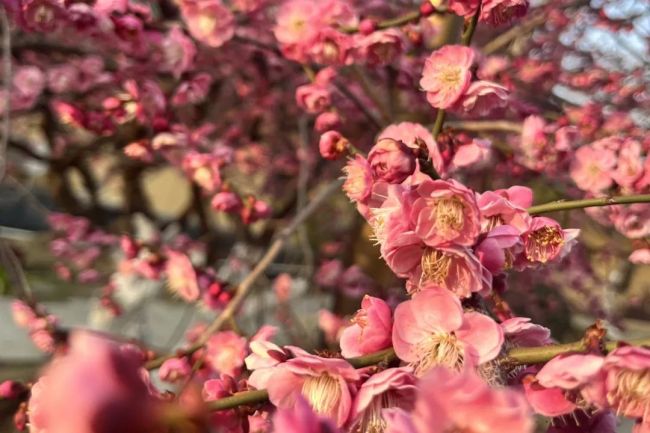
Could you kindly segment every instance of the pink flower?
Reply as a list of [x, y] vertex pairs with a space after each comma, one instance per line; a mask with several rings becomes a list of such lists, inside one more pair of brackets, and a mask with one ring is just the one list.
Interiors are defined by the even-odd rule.
[[636, 239], [647, 237], [650, 233], [650, 206], [645, 203], [636, 203], [626, 206], [609, 206], [610, 213], [609, 218], [617, 230], [629, 238]]
[[345, 324], [342, 318], [328, 310], [322, 308], [318, 313], [318, 324], [319, 328], [323, 333], [328, 344], [336, 344], [339, 340]]
[[182, 165], [183, 169], [189, 175], [191, 179], [208, 193], [214, 192], [218, 188], [221, 183], [221, 177], [219, 168], [222, 162], [213, 155], [193, 151], [185, 154], [183, 158]]
[[625, 346], [612, 351], [605, 359], [603, 369], [606, 376], [607, 401], [614, 411], [627, 417], [642, 418], [646, 423], [650, 422], [650, 349], [632, 346]]
[[390, 408], [399, 408], [410, 411], [414, 406], [416, 391], [416, 377], [406, 368], [390, 368], [383, 371], [373, 374], [359, 389], [355, 397], [351, 414], [350, 431], [372, 432], [376, 431], [380, 432], [385, 430], [386, 422], [383, 417], [384, 410]]
[[244, 363], [244, 359], [247, 355], [247, 343], [245, 338], [232, 331], [222, 331], [211, 336], [206, 345], [206, 361], [217, 372], [234, 377], [238, 376]]
[[452, 107], [453, 111], [464, 113], [471, 116], [479, 117], [489, 115], [494, 109], [502, 108], [506, 105], [508, 97], [508, 89], [498, 84], [488, 81], [479, 80], [471, 83], [461, 98]]
[[541, 385], [531, 376], [526, 376], [523, 381], [523, 385], [526, 397], [533, 410], [538, 414], [549, 417], [556, 417], [572, 413], [577, 409], [577, 405], [566, 398], [565, 391], [558, 387], [552, 387], [548, 388]]
[[189, 30], [190, 34], [198, 40], [212, 47], [220, 47], [234, 36], [234, 17], [228, 8], [224, 6], [220, 0], [182, 0], [180, 6], [181, 12]]
[[278, 302], [286, 302], [289, 298], [291, 294], [291, 290], [293, 282], [293, 279], [290, 274], [286, 273], [281, 273], [274, 279], [273, 284], [273, 289], [277, 298]]
[[548, 345], [552, 342], [549, 329], [540, 325], [533, 323], [530, 318], [522, 317], [514, 317], [502, 322], [501, 325], [506, 339], [515, 346], [522, 347], [531, 347]]
[[563, 230], [558, 222], [552, 219], [545, 217], [533, 217], [529, 230], [522, 235], [522, 240], [524, 244], [524, 253], [527, 260], [534, 262], [545, 263], [565, 254], [566, 254], [571, 247], [574, 239], [578, 236], [579, 230]]
[[336, 112], [330, 111], [319, 114], [316, 118], [314, 128], [318, 132], [323, 133], [329, 130], [337, 129], [341, 124], [341, 120], [339, 115]]
[[188, 38], [179, 26], [174, 25], [166, 36], [161, 45], [163, 51], [164, 61], [166, 68], [171, 71], [175, 78], [179, 78], [181, 74], [192, 69], [195, 55], [196, 55], [196, 47], [190, 38]]
[[343, 185], [343, 189], [350, 200], [363, 203], [370, 197], [373, 181], [371, 168], [367, 160], [361, 156], [358, 155], [354, 158], [349, 160], [347, 164], [343, 169], [346, 179]]
[[414, 172], [416, 165], [416, 159], [413, 151], [402, 142], [389, 138], [385, 138], [377, 141], [368, 154], [368, 162], [373, 172], [375, 179], [381, 180], [390, 183], [400, 183]]
[[351, 320], [353, 324], [344, 329], [340, 341], [342, 355], [347, 358], [360, 356], [384, 349], [391, 346], [392, 315], [390, 308], [382, 299], [365, 295], [361, 304], [361, 308]]
[[143, 377], [142, 362], [143, 358], [138, 352], [91, 333], [87, 332], [74, 332], [70, 338], [70, 348], [66, 355], [53, 361], [46, 369], [43, 375], [33, 387], [29, 403], [30, 429], [31, 433], [95, 433], [114, 432], [137, 433], [145, 431], [155, 431], [159, 420], [156, 413], [157, 402], [150, 393], [149, 385]]
[[210, 203], [212, 208], [216, 211], [228, 213], [239, 213], [243, 205], [241, 198], [235, 193], [231, 191], [222, 191], [216, 194], [215, 194]]
[[370, 65], [384, 65], [388, 64], [400, 54], [403, 48], [402, 35], [397, 29], [388, 29], [381, 31], [375, 31], [358, 39], [355, 44], [360, 56]]
[[487, 232], [498, 225], [507, 224], [517, 229], [520, 234], [527, 231], [531, 223], [532, 218], [525, 209], [532, 205], [533, 197], [531, 188], [519, 186], [514, 186], [504, 190], [487, 191], [477, 196], [477, 202], [481, 215], [481, 228], [482, 232]]
[[294, 405], [284, 408], [279, 408], [275, 413], [273, 419], [273, 433], [340, 433], [340, 431], [328, 418], [318, 416], [303, 397], [297, 397]]
[[393, 343], [397, 356], [414, 367], [416, 375], [421, 376], [433, 367], [440, 365], [458, 370], [468, 366], [475, 366], [496, 358], [500, 352], [504, 341], [503, 331], [491, 318], [476, 312], [464, 312], [458, 298], [446, 290], [429, 285], [414, 295], [412, 299], [399, 304], [394, 314]]
[[355, 387], [354, 383], [360, 379], [360, 375], [352, 366], [342, 359], [324, 358], [308, 354], [303, 354], [276, 367], [267, 384], [270, 401], [278, 408], [285, 409], [294, 406], [301, 397], [306, 399], [317, 414], [332, 418], [339, 427], [344, 425], [350, 414]]
[[409, 216], [414, 226], [414, 231], [426, 245], [433, 247], [452, 244], [467, 246], [473, 245], [480, 231], [480, 215], [476, 200], [473, 192], [461, 184], [453, 180], [448, 181], [440, 180], [428, 180], [421, 183], [416, 190], [419, 197], [414, 202]]
[[632, 252], [628, 258], [631, 263], [638, 264], [650, 264], [650, 248], [640, 248]]
[[443, 161], [436, 143], [431, 133], [428, 129], [417, 123], [407, 122], [400, 123], [391, 125], [385, 128], [378, 136], [378, 140], [389, 138], [403, 142], [408, 147], [417, 151], [422, 144], [427, 151], [430, 159], [437, 173], [442, 176], [446, 174]]
[[474, 15], [479, 5], [479, 0], [449, 0], [449, 9], [454, 13], [462, 17], [469, 17]]
[[19, 326], [23, 328], [28, 328], [32, 326], [32, 323], [36, 321], [38, 317], [33, 308], [24, 302], [20, 300], [14, 300], [11, 304], [12, 317], [15, 323]]
[[27, 390], [25, 386], [19, 382], [14, 381], [10, 380], [6, 380], [0, 383], [0, 399], [15, 399], [19, 397]]
[[328, 89], [322, 86], [311, 84], [308, 84], [297, 87], [296, 91], [296, 102], [298, 106], [308, 112], [313, 114], [322, 112], [328, 108], [331, 102], [330, 99], [330, 93]]
[[644, 171], [643, 160], [641, 153], [641, 144], [635, 140], [627, 139], [623, 144], [619, 152], [616, 170], [614, 172], [612, 176], [616, 183], [625, 188], [632, 188], [634, 184], [642, 175]]
[[177, 106], [188, 104], [197, 104], [205, 100], [210, 90], [214, 78], [210, 74], [204, 73], [199, 73], [180, 83], [175, 92], [172, 98], [172, 105]]
[[349, 141], [338, 132], [339, 131], [331, 130], [322, 134], [319, 141], [319, 150], [322, 157], [329, 160], [334, 160], [339, 158], [346, 153], [350, 145]]
[[527, 13], [529, 5], [528, 0], [487, 0], [482, 3], [481, 9], [480, 20], [483, 22], [488, 22], [494, 26], [498, 26], [509, 23], [515, 18], [523, 17]]
[[401, 410], [394, 410], [388, 414], [388, 427], [385, 433], [442, 433], [456, 431], [467, 433], [499, 432], [508, 433], [532, 433], [534, 424], [526, 402], [521, 393], [508, 389], [493, 389], [470, 369], [465, 369], [458, 373], [442, 367], [438, 367], [431, 370], [419, 383], [416, 403], [413, 412], [409, 414]]
[[172, 358], [165, 361], [160, 367], [158, 373], [161, 380], [168, 382], [175, 383], [181, 381], [190, 376], [192, 369], [187, 357], [183, 357], [179, 358]]
[[426, 93], [428, 102], [435, 108], [444, 109], [451, 107], [466, 92], [471, 80], [471, 67], [474, 60], [474, 52], [471, 48], [458, 45], [448, 45], [433, 52], [426, 60], [420, 85]]
[[572, 164], [570, 173], [577, 186], [582, 189], [589, 192], [596, 193], [607, 189], [613, 184], [612, 173], [616, 163], [616, 155], [612, 150], [606, 149], [597, 149], [592, 145], [587, 145], [579, 148], [574, 154], [574, 160]]
[[315, 39], [309, 48], [309, 55], [315, 62], [326, 65], [342, 65], [349, 64], [352, 59], [352, 37], [336, 30], [331, 27], [323, 27], [318, 33]]
[[451, 291], [461, 298], [468, 298], [475, 292], [484, 295], [489, 294], [492, 280], [490, 272], [482, 266], [479, 260], [469, 249], [461, 247], [440, 247], [435, 249], [426, 248], [422, 254], [419, 266], [411, 271], [409, 277], [412, 291], [418, 290], [419, 287], [427, 283], [431, 283]]
[[165, 269], [169, 289], [183, 299], [189, 302], [196, 301], [200, 295], [200, 291], [195, 270], [189, 258], [185, 254], [170, 250], [166, 250], [167, 259]]
[[490, 271], [493, 275], [497, 275], [501, 273], [506, 269], [512, 266], [514, 256], [512, 249], [521, 249], [519, 231], [510, 225], [500, 225], [491, 230], [475, 249], [475, 252], [483, 266]]

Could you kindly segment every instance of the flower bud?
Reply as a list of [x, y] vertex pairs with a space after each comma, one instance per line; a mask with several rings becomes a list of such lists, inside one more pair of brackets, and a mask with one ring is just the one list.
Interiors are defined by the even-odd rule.
[[415, 156], [410, 148], [408, 148], [403, 142], [387, 138], [379, 140], [371, 150], [368, 157], [374, 178], [390, 183], [400, 183], [413, 173], [416, 165], [415, 160]]
[[321, 156], [326, 159], [331, 160], [337, 159], [345, 153], [349, 147], [350, 142], [337, 131], [331, 129], [320, 136], [319, 148]]
[[359, 32], [363, 35], [368, 35], [372, 33], [376, 30], [377, 26], [377, 22], [374, 20], [366, 18], [361, 21], [359, 25]]

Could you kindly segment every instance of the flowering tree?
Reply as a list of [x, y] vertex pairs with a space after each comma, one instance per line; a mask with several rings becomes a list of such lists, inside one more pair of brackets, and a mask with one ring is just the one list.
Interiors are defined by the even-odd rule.
[[[632, 420], [636, 432], [650, 432], [650, 339], [609, 338], [608, 329], [622, 330], [626, 317], [648, 315], [648, 294], [631, 290], [630, 276], [650, 260], [650, 162], [647, 3], [622, 1], [434, 0], [429, 1], [283, 0], [3, 0], [2, 181], [36, 200], [27, 184], [44, 171], [55, 208], [48, 215], [56, 276], [70, 284], [101, 288], [101, 306], [114, 317], [129, 309], [124, 293], [137, 295], [143, 281], [164, 282], [176, 299], [210, 312], [213, 321], [191, 327], [176, 350], [166, 352], [143, 341], [68, 327], [39, 303], [21, 264], [20, 244], [1, 243], [2, 267], [15, 297], [13, 319], [51, 359], [33, 382], [2, 381], [0, 398], [12, 404], [16, 428], [34, 433], [217, 432], [483, 433], [488, 432], [614, 432], [623, 416]], [[175, 187], [188, 189], [191, 198], [172, 216], [152, 207], [147, 175], [164, 167], [182, 174]], [[319, 317], [324, 340], [297, 334], [296, 279], [334, 301]], [[241, 330], [238, 322], [253, 294], [273, 293], [278, 325]], [[563, 311], [598, 319], [572, 342], [556, 321]], [[106, 199], [105, 184], [118, 183], [120, 200]], [[284, 273], [271, 270], [276, 264], [299, 265]], [[136, 221], [144, 218], [152, 228], [145, 234]]]

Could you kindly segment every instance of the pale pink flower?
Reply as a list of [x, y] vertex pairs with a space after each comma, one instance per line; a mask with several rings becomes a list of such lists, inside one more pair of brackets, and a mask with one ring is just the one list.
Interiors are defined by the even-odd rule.
[[189, 377], [192, 372], [192, 366], [187, 357], [181, 357], [179, 358], [172, 358], [165, 361], [159, 368], [158, 373], [160, 379], [167, 382], [174, 383], [182, 381]]
[[470, 116], [480, 117], [489, 115], [493, 110], [505, 107], [509, 94], [508, 89], [494, 82], [479, 80], [471, 83], [460, 99], [456, 102], [452, 108], [453, 111], [464, 113]]
[[345, 324], [344, 320], [339, 316], [326, 309], [321, 309], [318, 313], [318, 323], [319, 329], [323, 332], [326, 341], [330, 344], [336, 344], [339, 340], [343, 331]]
[[603, 369], [606, 377], [607, 402], [617, 414], [621, 414], [627, 417], [638, 418], [643, 418], [644, 422], [650, 422], [650, 349], [632, 346], [625, 346], [616, 349], [605, 357]]
[[161, 45], [163, 53], [164, 63], [166, 68], [171, 71], [175, 78], [179, 78], [183, 73], [192, 69], [195, 55], [196, 55], [196, 48], [191, 38], [187, 37], [183, 31], [178, 25], [174, 25], [166, 36]]
[[70, 338], [70, 346], [66, 355], [53, 361], [46, 369], [43, 375], [32, 389], [28, 410], [30, 421], [30, 433], [91, 433], [114, 432], [137, 433], [145, 431], [153, 431], [160, 425], [156, 410], [157, 402], [150, 392], [149, 384], [145, 381], [142, 368], [143, 357], [134, 350], [121, 347], [116, 343], [89, 332], [74, 332]]
[[304, 354], [278, 365], [267, 383], [270, 401], [278, 408], [286, 409], [295, 405], [301, 396], [305, 398], [317, 414], [332, 418], [338, 426], [343, 426], [349, 418], [352, 405], [352, 397], [356, 387], [355, 383], [360, 379], [359, 373], [348, 363], [343, 359], [323, 358], [308, 354]]
[[461, 168], [470, 166], [486, 160], [489, 157], [492, 146], [492, 144], [490, 140], [478, 138], [473, 138], [470, 143], [460, 145], [456, 150], [447, 168], [448, 171], [454, 171]]
[[297, 397], [295, 403], [290, 406], [277, 409], [273, 417], [273, 433], [342, 433], [327, 417], [318, 416], [303, 397]]
[[612, 175], [617, 184], [625, 188], [632, 188], [635, 183], [642, 175], [644, 171], [644, 163], [641, 151], [641, 144], [635, 140], [630, 139], [625, 140], [619, 151], [616, 169]]
[[515, 18], [523, 17], [527, 13], [529, 5], [529, 0], [487, 0], [481, 4], [481, 8], [480, 20], [491, 24], [494, 26], [498, 26], [509, 23]]
[[392, 408], [399, 408], [410, 411], [414, 406], [416, 391], [416, 378], [408, 368], [390, 368], [374, 374], [359, 388], [354, 400], [350, 420], [350, 431], [373, 432], [383, 432], [386, 424], [382, 414], [385, 409]]
[[355, 315], [351, 321], [352, 325], [345, 328], [342, 333], [340, 341], [342, 355], [347, 358], [360, 356], [384, 349], [391, 346], [392, 316], [390, 308], [382, 299], [365, 295], [361, 304], [361, 308]]
[[317, 36], [321, 28], [324, 25], [316, 2], [309, 0], [292, 0], [283, 3], [279, 9], [276, 19], [276, 25], [274, 28], [274, 35], [280, 44], [283, 54], [288, 58], [299, 62], [308, 60], [307, 50]]
[[367, 35], [364, 35], [357, 39], [355, 45], [360, 57], [366, 61], [370, 65], [386, 65], [393, 61], [401, 52], [403, 48], [402, 34], [397, 29], [388, 29], [381, 31], [374, 31]]
[[504, 321], [500, 325], [503, 330], [506, 339], [515, 346], [522, 347], [531, 347], [548, 345], [552, 343], [550, 330], [543, 326], [533, 323], [530, 318], [522, 317], [513, 317]]
[[418, 198], [414, 202], [409, 215], [415, 232], [427, 246], [434, 247], [452, 244], [466, 246], [473, 245], [480, 231], [480, 214], [475, 198], [474, 193], [463, 185], [453, 180], [429, 180], [421, 183], [416, 189]]
[[322, 27], [318, 33], [315, 39], [309, 48], [308, 52], [310, 56], [315, 62], [326, 65], [343, 65], [351, 63], [352, 59], [352, 51], [353, 45], [351, 36], [338, 31], [331, 27]]
[[222, 162], [213, 155], [192, 151], [185, 154], [183, 158], [182, 165], [185, 172], [189, 175], [191, 179], [208, 193], [214, 192], [221, 184], [221, 177], [219, 168]]
[[614, 151], [604, 148], [598, 149], [591, 145], [587, 145], [579, 148], [574, 154], [574, 160], [571, 166], [570, 173], [572, 178], [578, 187], [588, 192], [597, 193], [607, 189], [612, 185], [613, 181], [612, 174], [617, 161]]
[[188, 302], [196, 301], [200, 295], [200, 289], [198, 285], [196, 272], [190, 260], [185, 254], [171, 250], [166, 251], [167, 260], [165, 266], [165, 271], [167, 278], [168, 289]]
[[345, 154], [350, 146], [350, 142], [336, 130], [331, 130], [326, 132], [325, 132], [320, 136], [319, 145], [319, 150], [322, 157], [329, 160], [334, 160], [339, 158]]
[[531, 218], [526, 209], [532, 205], [533, 197], [531, 188], [520, 186], [514, 186], [504, 190], [487, 191], [478, 195], [477, 202], [481, 215], [481, 228], [482, 232], [487, 232], [499, 225], [506, 224], [516, 228], [520, 234], [527, 231], [531, 222]]
[[191, 35], [201, 42], [212, 47], [220, 47], [234, 36], [234, 16], [226, 6], [219, 0], [182, 0], [180, 5], [181, 13]]
[[384, 181], [388, 183], [400, 183], [413, 173], [416, 167], [416, 160], [414, 152], [402, 142], [391, 138], [384, 138], [378, 140], [368, 154], [368, 162], [376, 179]]
[[290, 298], [293, 279], [290, 274], [286, 273], [282, 273], [276, 277], [273, 282], [273, 289], [277, 298], [279, 302], [285, 302]]
[[222, 331], [211, 336], [206, 344], [206, 362], [216, 371], [222, 374], [226, 374], [233, 377], [237, 377], [241, 371], [242, 366], [244, 365], [244, 359], [247, 355], [248, 346], [245, 338], [232, 331]]
[[465, 369], [458, 373], [439, 366], [431, 370], [419, 383], [417, 399], [414, 410], [410, 414], [402, 410], [394, 409], [387, 414], [388, 426], [385, 433], [441, 433], [450, 432], [479, 433], [492, 432], [515, 433], [533, 433], [534, 423], [524, 397], [519, 393], [510, 389], [493, 389], [470, 369]]
[[466, 91], [470, 84], [471, 78], [471, 67], [474, 60], [474, 52], [471, 48], [458, 45], [448, 45], [433, 52], [426, 60], [420, 85], [426, 93], [428, 102], [435, 108], [444, 109], [451, 107]]
[[439, 288], [434, 285], [428, 285], [415, 294], [412, 299], [398, 305], [394, 315], [393, 344], [396, 353], [399, 358], [413, 366], [416, 375], [421, 376], [433, 367], [440, 365], [458, 370], [468, 367], [473, 367], [496, 358], [500, 352], [504, 341], [503, 330], [489, 317], [476, 312], [464, 312], [459, 299], [447, 290]]
[[397, 124], [393, 124], [385, 128], [379, 135], [377, 139], [389, 138], [403, 142], [407, 146], [417, 151], [423, 145], [428, 152], [428, 155], [437, 173], [442, 176], [446, 174], [443, 161], [436, 143], [430, 131], [419, 123], [406, 122], [402, 122]]
[[574, 240], [577, 236], [579, 231], [571, 230], [563, 230], [559, 223], [551, 218], [543, 217], [533, 217], [528, 231], [522, 234], [522, 239], [524, 246], [524, 253], [527, 260], [534, 262], [545, 263], [563, 255], [572, 245]]
[[650, 206], [646, 203], [637, 203], [626, 206], [610, 206], [608, 210], [610, 211], [609, 218], [614, 225], [616, 229], [627, 237], [633, 239], [639, 239], [644, 238], [650, 235]]
[[343, 169], [346, 179], [343, 185], [343, 189], [350, 200], [363, 203], [369, 198], [372, 190], [373, 180], [371, 167], [366, 159], [358, 155], [354, 158], [349, 160], [345, 167]]
[[32, 307], [31, 307], [23, 301], [19, 300], [14, 300], [11, 304], [11, 310], [13, 319], [15, 323], [19, 326], [23, 328], [30, 328], [32, 324], [38, 317], [34, 311]]
[[646, 247], [647, 248], [643, 248], [637, 249], [631, 253], [628, 259], [631, 263], [638, 264], [650, 264], [650, 248]]
[[475, 292], [484, 295], [488, 294], [491, 288], [492, 278], [490, 272], [481, 265], [480, 261], [470, 249], [455, 246], [451, 247], [426, 248], [422, 254], [418, 267], [412, 270], [409, 275], [410, 291], [414, 291], [426, 283], [433, 283], [454, 293], [461, 298], [468, 298]]

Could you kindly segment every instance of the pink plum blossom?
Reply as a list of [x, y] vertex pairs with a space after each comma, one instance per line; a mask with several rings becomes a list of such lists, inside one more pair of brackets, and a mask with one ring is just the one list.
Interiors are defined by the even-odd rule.
[[245, 338], [232, 331], [222, 331], [211, 336], [206, 344], [206, 353], [205, 357], [208, 365], [216, 371], [222, 374], [226, 374], [230, 376], [237, 377], [244, 363], [244, 359], [247, 355], [247, 343]]
[[273, 433], [284, 433], [288, 432], [297, 433], [340, 433], [341, 431], [333, 424], [329, 418], [317, 415], [307, 401], [301, 397], [297, 397], [295, 404], [285, 408], [279, 408], [275, 413], [273, 419]]
[[427, 100], [433, 107], [441, 109], [449, 108], [460, 99], [469, 87], [471, 79], [471, 73], [470, 69], [474, 60], [474, 51], [470, 48], [458, 45], [448, 45], [433, 52], [426, 60], [420, 84], [421, 88], [426, 92]]
[[368, 162], [376, 179], [390, 183], [400, 183], [414, 172], [416, 165], [416, 159], [414, 153], [403, 142], [388, 138], [384, 138], [377, 141], [368, 154]]
[[508, 97], [508, 91], [505, 87], [493, 82], [480, 80], [471, 83], [461, 98], [452, 108], [455, 111], [478, 117], [487, 115], [496, 109], [502, 108], [506, 105]]
[[357, 155], [354, 159], [350, 159], [347, 164], [343, 169], [346, 179], [344, 183], [343, 188], [350, 200], [363, 203], [365, 201], [370, 197], [373, 183], [372, 170], [367, 160], [361, 156]]
[[513, 317], [504, 321], [500, 324], [508, 342], [516, 346], [525, 347], [544, 346], [552, 343], [550, 330], [543, 326], [533, 323], [530, 318], [522, 317]]
[[192, 370], [192, 366], [186, 357], [181, 357], [179, 358], [172, 358], [165, 361], [160, 367], [158, 371], [158, 375], [162, 380], [173, 383], [181, 381], [190, 376]]
[[167, 283], [170, 291], [189, 302], [197, 300], [200, 295], [200, 290], [198, 285], [196, 272], [190, 260], [185, 254], [171, 250], [167, 250], [167, 260], [165, 266], [165, 271], [167, 278]]
[[439, 365], [459, 370], [469, 366], [475, 366], [491, 360], [498, 356], [504, 341], [503, 331], [491, 318], [476, 312], [464, 312], [458, 298], [448, 291], [429, 285], [414, 295], [412, 299], [399, 304], [394, 314], [393, 345], [398, 357], [413, 366], [416, 373], [419, 377], [432, 368]]
[[588, 192], [597, 193], [608, 189], [613, 183], [612, 173], [617, 161], [615, 153], [612, 150], [604, 148], [598, 149], [593, 146], [581, 146], [575, 153], [570, 173], [572, 178], [578, 187]]
[[522, 235], [522, 239], [524, 244], [524, 252], [527, 259], [532, 262], [536, 262], [545, 263], [563, 255], [571, 248], [573, 241], [577, 236], [580, 231], [574, 230], [563, 230], [558, 222], [552, 219], [545, 217], [534, 217], [531, 222], [529, 230]]
[[518, 18], [526, 15], [529, 5], [529, 0], [487, 0], [481, 4], [480, 20], [491, 24], [495, 26], [498, 26], [510, 23], [514, 18]]
[[606, 379], [607, 402], [615, 413], [634, 418], [643, 418], [644, 422], [650, 422], [650, 349], [632, 346], [623, 346], [608, 354], [604, 361], [603, 369]]
[[[345, 154], [350, 145], [349, 141], [338, 132], [339, 131], [332, 130], [322, 133], [319, 142], [319, 150], [322, 157], [329, 160], [334, 160], [339, 158]], [[353, 174], [355, 171], [353, 168], [352, 170]]]
[[211, 47], [220, 47], [234, 36], [234, 16], [226, 6], [219, 0], [182, 0], [180, 3], [181, 12], [191, 35], [200, 41]]
[[340, 341], [342, 355], [347, 358], [365, 355], [389, 347], [391, 343], [392, 315], [390, 308], [382, 299], [365, 295], [361, 303], [361, 308], [355, 315], [352, 320], [352, 325], [343, 330]]
[[378, 136], [378, 140], [389, 138], [403, 142], [406, 146], [417, 151], [422, 146], [425, 148], [436, 172], [442, 176], [446, 174], [443, 161], [436, 143], [430, 131], [418, 123], [406, 122], [402, 122], [397, 124], [393, 124], [385, 128]]
[[519, 233], [523, 233], [527, 231], [531, 222], [531, 217], [525, 209], [532, 205], [532, 192], [529, 188], [517, 186], [514, 186], [504, 190], [487, 191], [477, 196], [477, 202], [481, 215], [481, 228], [482, 232], [486, 232], [499, 225], [506, 224], [518, 229]]

